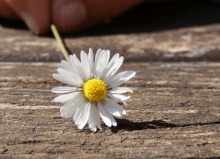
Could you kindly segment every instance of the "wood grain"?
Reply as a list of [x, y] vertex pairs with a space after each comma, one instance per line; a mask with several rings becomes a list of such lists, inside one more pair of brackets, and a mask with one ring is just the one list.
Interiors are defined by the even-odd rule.
[[120, 157], [130, 158], [131, 157], [150, 157], [154, 158], [159, 157], [213, 157], [220, 156], [220, 145], [218, 141], [220, 138], [220, 109], [219, 104], [220, 84], [220, 64], [212, 62], [169, 63], [154, 62], [148, 63], [128, 63], [124, 64], [120, 71], [127, 70], [133, 70], [137, 71], [137, 76], [123, 86], [133, 88], [134, 92], [128, 102], [128, 106], [123, 106], [127, 111], [127, 115], [120, 118], [116, 118], [118, 126], [109, 128], [103, 124], [103, 129], [95, 133], [91, 133], [87, 125], [82, 131], [78, 130], [71, 119], [60, 118], [59, 109], [62, 105], [53, 103], [53, 99], [56, 95], [50, 92], [51, 88], [62, 84], [51, 78], [52, 73], [56, 72], [57, 63], [0, 63], [1, 88], [0, 93], [0, 115], [1, 119], [0, 138], [1, 157], [11, 156], [22, 157], [53, 157], [78, 157], [89, 158], [92, 156], [100, 158], [105, 157], [113, 158]]

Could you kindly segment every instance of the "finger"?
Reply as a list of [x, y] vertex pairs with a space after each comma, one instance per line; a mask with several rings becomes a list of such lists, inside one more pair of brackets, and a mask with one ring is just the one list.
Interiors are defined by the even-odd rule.
[[34, 33], [38, 34], [42, 34], [47, 33], [50, 29], [50, 1], [48, 0], [6, 0], [7, 4], [16, 12], [21, 19], [23, 19], [26, 24]]
[[108, 0], [104, 1], [100, 0], [95, 0], [97, 1], [96, 5], [93, 5], [91, 1], [82, 0], [84, 1], [88, 4], [88, 8], [90, 8], [90, 13], [88, 19], [88, 20], [85, 24], [81, 26], [81, 29], [85, 29], [86, 28], [107, 20], [110, 19], [114, 18], [118, 16], [126, 11], [139, 4], [147, 0]]
[[82, 1], [70, 0], [53, 0], [52, 2], [52, 6], [51, 13], [52, 11], [51, 17], [52, 15], [52, 21], [56, 26], [59, 32], [63, 33], [67, 33], [72, 31], [76, 29], [78, 27], [82, 25], [82, 22], [86, 21], [87, 14], [87, 9], [85, 5]]
[[11, 20], [15, 19], [19, 19], [19, 18], [16, 14], [7, 4], [4, 0], [0, 0], [0, 17], [6, 18], [9, 19], [13, 19]]
[[83, 0], [79, 1], [73, 0], [54, 0], [52, 3], [52, 21], [57, 27], [60, 33], [67, 33], [72, 31], [81, 30], [82, 30], [96, 24], [117, 16], [138, 4], [144, 1], [142, 0], [104, 0], [106, 1], [100, 0]]

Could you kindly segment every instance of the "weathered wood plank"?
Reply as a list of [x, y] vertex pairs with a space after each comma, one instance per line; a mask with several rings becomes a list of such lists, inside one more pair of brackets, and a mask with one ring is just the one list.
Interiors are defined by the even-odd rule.
[[[79, 56], [80, 51], [83, 50], [87, 52], [91, 46], [95, 52], [99, 48], [106, 49], [110, 49], [112, 53], [119, 52], [125, 57], [125, 61], [129, 62], [160, 61], [220, 61], [220, 49], [219, 51], [220, 38], [218, 35], [220, 31], [220, 24], [212, 24], [214, 25], [199, 26], [188, 28], [176, 29], [169, 31], [146, 33], [138, 33], [122, 34], [98, 36], [93, 36], [73, 38], [69, 38], [65, 39], [66, 44], [71, 51]], [[8, 35], [0, 35], [0, 61], [5, 62], [23, 62], [34, 61], [49, 62], [60, 61], [63, 57], [54, 38], [46, 37], [42, 37], [40, 38], [24, 30], [13, 35], [14, 30], [7, 29], [0, 27], [0, 34], [3, 32], [8, 31]]]
[[117, 118], [118, 126], [110, 128], [103, 125], [104, 129], [92, 134], [87, 127], [82, 131], [78, 130], [71, 119], [60, 118], [59, 108], [62, 105], [53, 103], [53, 99], [56, 95], [50, 92], [51, 88], [62, 84], [51, 78], [52, 73], [56, 72], [56, 67], [57, 63], [0, 63], [0, 95], [0, 157], [30, 157], [43, 158], [47, 157], [55, 158], [62, 157], [66, 158], [71, 157], [87, 158], [94, 157], [102, 158], [103, 156], [111, 158], [122, 157], [150, 157], [154, 158], [159, 157], [220, 157], [220, 109], [219, 105], [220, 101], [220, 63], [210, 62], [167, 63], [154, 62], [152, 63], [125, 63], [120, 71], [125, 70], [133, 70], [137, 71], [136, 77], [124, 85], [130, 87], [135, 90], [128, 102], [128, 106], [124, 106], [127, 111], [127, 115], [121, 118]]

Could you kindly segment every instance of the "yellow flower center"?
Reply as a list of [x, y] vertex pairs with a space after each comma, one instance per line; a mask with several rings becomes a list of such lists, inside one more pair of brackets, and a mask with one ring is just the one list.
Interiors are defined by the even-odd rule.
[[89, 80], [84, 84], [83, 89], [84, 94], [87, 99], [91, 101], [99, 101], [105, 97], [107, 93], [107, 89], [106, 87], [107, 85], [100, 79], [91, 79]]

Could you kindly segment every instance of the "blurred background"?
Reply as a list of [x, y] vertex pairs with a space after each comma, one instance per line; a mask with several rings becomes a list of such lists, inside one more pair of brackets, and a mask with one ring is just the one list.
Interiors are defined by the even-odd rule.
[[[70, 52], [78, 54], [82, 50], [88, 51], [91, 46], [95, 50], [99, 48], [109, 49], [113, 52], [120, 52], [125, 56], [126, 61], [131, 61], [135, 62], [142, 61], [181, 61], [204, 60], [219, 61], [219, 48], [220, 42], [219, 38], [220, 28], [220, 0], [170, 0], [166, 1], [151, 1], [142, 3], [124, 13], [116, 18], [110, 19], [84, 30], [66, 34], [61, 34]], [[63, 58], [57, 45], [51, 32], [39, 37], [30, 31], [23, 21], [14, 21], [3, 18], [0, 18], [0, 35], [1, 39], [0, 50], [0, 61], [47, 61], [58, 62]]]
[[[166, 1], [154, 1], [146, 2], [142, 3], [127, 11], [121, 15], [115, 18], [107, 20], [103, 23], [96, 25], [95, 26], [80, 32], [69, 34], [66, 36], [84, 36], [95, 35], [114, 34], [147, 32], [153, 32], [172, 29], [211, 24], [218, 23], [220, 22], [220, 17], [219, 19], [220, 11], [220, 0], [168, 0]], [[20, 21], [14, 21], [0, 18], [0, 23], [2, 27], [9, 28], [17, 29], [28, 30], [28, 29], [24, 22]]]

